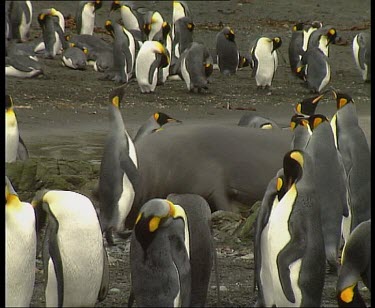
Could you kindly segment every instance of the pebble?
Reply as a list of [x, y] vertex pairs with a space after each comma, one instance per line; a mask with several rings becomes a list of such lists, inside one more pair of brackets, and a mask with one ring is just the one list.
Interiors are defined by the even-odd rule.
[[254, 258], [254, 254], [252, 253], [248, 253], [250, 254], [247, 254], [243, 256], [239, 257], [242, 259], [247, 260], [253, 260]]
[[108, 291], [111, 293], [120, 293], [120, 289], [116, 288], [112, 288]]

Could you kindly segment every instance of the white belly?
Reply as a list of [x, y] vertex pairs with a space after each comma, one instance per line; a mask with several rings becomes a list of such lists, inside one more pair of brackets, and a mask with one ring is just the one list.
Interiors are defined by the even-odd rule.
[[117, 217], [116, 228], [117, 231], [123, 231], [124, 229], [124, 223], [131, 209], [133, 202], [135, 194], [134, 188], [133, 187], [131, 183], [126, 174], [124, 174], [123, 179], [123, 191], [120, 198], [118, 202], [118, 213]]
[[80, 34], [87, 34], [92, 35], [94, 30], [95, 18], [94, 7], [89, 4], [86, 4], [84, 8], [82, 14], [82, 23], [81, 30]]
[[9, 125], [7, 119], [6, 120], [6, 132], [5, 157], [5, 161], [9, 163], [12, 162], [16, 161], [17, 154], [19, 141], [19, 135], [17, 122], [16, 121], [13, 125]]
[[149, 80], [149, 73], [150, 67], [152, 63], [155, 59], [155, 55], [147, 54], [147, 52], [142, 52], [142, 50], [140, 50], [138, 54], [138, 56], [136, 60], [136, 71], [137, 81], [142, 93], [147, 93], [152, 92], [155, 90], [157, 82], [157, 77], [158, 69], [155, 70], [153, 77], [152, 83], [150, 85]]
[[255, 77], [257, 85], [258, 86], [267, 86], [265, 85], [271, 86], [272, 81], [276, 67], [275, 66], [275, 60], [274, 56], [267, 47], [269, 46], [265, 46], [265, 47], [258, 45], [255, 51], [255, 55], [258, 60], [258, 66]]
[[186, 58], [185, 56], [181, 62], [181, 72], [183, 79], [185, 82], [188, 90], [191, 90], [192, 88], [190, 77], [190, 76], [187, 70], [186, 63]]
[[22, 210], [10, 210], [6, 209], [6, 230], [5, 237], [6, 247], [5, 274], [6, 306], [11, 307], [29, 307], [33, 292], [35, 277], [36, 236], [35, 229], [35, 216], [33, 208], [30, 204], [24, 203]]
[[40, 74], [40, 71], [35, 69], [33, 69], [29, 72], [24, 72], [14, 68], [13, 66], [6, 66], [5, 70], [6, 76], [11, 77], [26, 78], [30, 78]]
[[326, 65], [326, 69], [327, 73], [323, 80], [322, 81], [322, 82], [318, 90], [319, 90], [319, 92], [329, 83], [330, 79], [330, 67], [327, 61], [325, 64]]

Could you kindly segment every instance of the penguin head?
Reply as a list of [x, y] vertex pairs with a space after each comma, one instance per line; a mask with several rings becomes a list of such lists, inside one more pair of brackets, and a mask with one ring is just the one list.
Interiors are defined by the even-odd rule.
[[15, 208], [19, 207], [21, 204], [18, 195], [14, 189], [8, 177], [6, 175], [5, 178], [5, 203], [6, 207], [10, 207]]
[[336, 98], [337, 110], [338, 110], [342, 108], [348, 104], [349, 103], [354, 103], [354, 101], [351, 96], [350, 96], [347, 94], [338, 92], [334, 90], [332, 90], [335, 100]]
[[5, 109], [7, 110], [12, 109], [14, 105], [13, 104], [13, 100], [11, 96], [7, 94], [5, 96]]
[[302, 100], [302, 102], [298, 102], [295, 107], [295, 112], [299, 114], [308, 115], [312, 115], [314, 114], [318, 104], [324, 95], [324, 92], [323, 94], [316, 96], [308, 98]]
[[207, 78], [213, 73], [213, 64], [211, 63], [204, 63], [204, 67], [205, 75]]
[[327, 31], [326, 35], [327, 39], [327, 46], [331, 43], [335, 44], [335, 40], [337, 36], [337, 32], [335, 28], [331, 28]]
[[167, 36], [170, 32], [171, 31], [171, 27], [169, 23], [165, 21], [164, 21], [162, 25], [162, 31], [163, 39], [166, 40]]
[[250, 56], [248, 55], [242, 56], [244, 55], [239, 55], [239, 59], [238, 68], [242, 68], [245, 67], [250, 66], [251, 60]]
[[354, 284], [349, 286], [345, 288], [337, 293], [337, 299], [338, 307], [366, 307], [366, 305], [363, 299], [358, 290], [358, 284], [356, 283]]
[[285, 186], [286, 191], [288, 191], [291, 187], [294, 184], [302, 177], [304, 162], [304, 152], [300, 150], [291, 150], [285, 154], [283, 162], [283, 169], [284, 171], [285, 183], [282, 184], [287, 186]]
[[134, 232], [135, 236], [145, 252], [147, 251], [147, 249], [152, 242], [159, 229], [166, 227], [171, 223], [173, 219], [181, 217], [179, 211], [176, 207], [171, 201], [164, 199], [155, 198], [150, 200], [143, 205], [140, 210], [137, 218], [135, 223]]
[[146, 35], [148, 36], [150, 34], [151, 30], [151, 23], [145, 23], [143, 26], [143, 30]]
[[117, 1], [112, 1], [110, 12], [111, 12], [115, 11], [121, 7], [120, 2], [120, 1], [115, 0]]
[[230, 41], [234, 42], [235, 38], [235, 34], [233, 30], [229, 27], [225, 27], [222, 31], [223, 31], [225, 38]]
[[294, 114], [291, 119], [290, 123], [290, 127], [293, 132], [297, 126], [300, 125], [306, 128], [308, 128], [309, 125], [308, 120], [306, 117], [300, 114]]
[[41, 28], [43, 28], [45, 25], [47, 16], [51, 15], [50, 14], [50, 9], [44, 9], [38, 16], [38, 22]]
[[306, 66], [304, 63], [303, 65], [301, 61], [300, 60], [295, 70], [295, 75], [296, 73], [297, 77], [303, 80], [307, 79], [306, 78], [306, 72], [305, 70]]
[[287, 190], [286, 189], [285, 180], [283, 175], [279, 175], [276, 182], [276, 188], [278, 200], [280, 201], [285, 194]]
[[123, 97], [125, 93], [125, 88], [123, 87], [119, 87], [112, 90], [109, 95], [109, 98], [111, 105], [119, 109], [120, 108], [120, 104]]
[[272, 52], [277, 49], [282, 45], [282, 42], [281, 37], [274, 37], [272, 40], [273, 45]]
[[309, 126], [312, 132], [313, 131], [322, 123], [327, 122], [328, 122], [328, 118], [325, 116], [321, 114], [313, 114], [315, 115], [311, 115], [308, 120], [309, 122]]
[[311, 27], [317, 29], [321, 28], [323, 25], [324, 24], [320, 21], [315, 21], [311, 22]]
[[194, 30], [195, 26], [195, 25], [191, 19], [192, 18], [186, 17], [183, 18], [187, 20], [184, 21], [186, 21], [186, 25], [187, 29], [191, 32]]
[[114, 28], [111, 20], [107, 19], [105, 22], [105, 28], [109, 34], [113, 37], [114, 37]]
[[160, 55], [161, 56], [160, 67], [165, 67], [170, 63], [170, 59], [167, 51], [163, 45], [160, 42], [156, 41], [152, 41], [153, 47], [152, 45], [153, 50], [155, 53]]
[[292, 30], [293, 32], [298, 31], [302, 31], [304, 28], [304, 24], [305, 23], [301, 22], [293, 26]]
[[166, 114], [162, 112], [155, 112], [153, 116], [156, 122], [161, 126], [168, 123], [173, 122], [181, 123], [181, 121], [173, 118]]
[[99, 9], [102, 7], [102, 1], [98, 0], [97, 0], [93, 2], [94, 8], [94, 13]]

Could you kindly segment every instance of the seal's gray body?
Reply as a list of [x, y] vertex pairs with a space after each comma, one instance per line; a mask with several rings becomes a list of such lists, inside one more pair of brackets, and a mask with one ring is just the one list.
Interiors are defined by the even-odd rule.
[[169, 193], [192, 193], [199, 194], [207, 200], [212, 210], [231, 210], [230, 201], [237, 201], [250, 206], [257, 200], [261, 200], [268, 183], [282, 164], [282, 156], [289, 148], [292, 136], [289, 131], [252, 129], [245, 129], [236, 126], [204, 125], [177, 125], [171, 129], [163, 130], [144, 137], [137, 142], [136, 149], [139, 160], [139, 171], [140, 181], [133, 206], [127, 220], [127, 226], [132, 227], [140, 207], [145, 201], [155, 197], [165, 198]]

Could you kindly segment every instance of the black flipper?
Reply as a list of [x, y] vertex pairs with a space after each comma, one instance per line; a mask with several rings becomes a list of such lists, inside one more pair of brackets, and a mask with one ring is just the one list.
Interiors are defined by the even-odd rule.
[[103, 245], [103, 271], [101, 284], [98, 296], [98, 300], [99, 302], [103, 301], [106, 297], [108, 293], [109, 289], [109, 267], [108, 256], [106, 250]]
[[153, 80], [154, 72], [158, 69], [160, 65], [161, 57], [159, 54], [156, 54], [156, 58], [153, 62], [150, 67], [149, 74], [149, 84], [152, 84]]
[[20, 135], [19, 138], [19, 143], [17, 153], [17, 160], [25, 160], [29, 158], [29, 156], [28, 151], [24, 142], [21, 137]]
[[51, 257], [54, 266], [56, 277], [57, 282], [58, 302], [58, 307], [62, 307], [64, 298], [64, 286], [63, 265], [58, 244], [57, 235], [59, 227], [59, 224], [49, 207], [48, 203], [43, 203], [43, 208], [48, 214], [48, 223], [45, 236], [45, 242], [43, 254], [44, 272], [45, 277], [47, 282], [48, 270], [48, 262]]
[[123, 151], [122, 149], [120, 156], [120, 164], [121, 168], [128, 178], [132, 184], [134, 189], [135, 189], [136, 186], [138, 181], [139, 173], [137, 168], [134, 163], [124, 149]]
[[128, 306], [126, 307], [130, 307], [128, 308], [132, 307], [135, 299], [133, 289], [131, 289], [130, 294], [128, 300]]
[[291, 263], [301, 258], [305, 252], [307, 239], [305, 237], [305, 233], [303, 222], [296, 224], [289, 224], [289, 230], [291, 237], [290, 241], [280, 252], [277, 258], [277, 265], [278, 269], [279, 277], [283, 291], [286, 297], [290, 302], [295, 303], [295, 296], [291, 284], [290, 275], [290, 271], [289, 267]]

